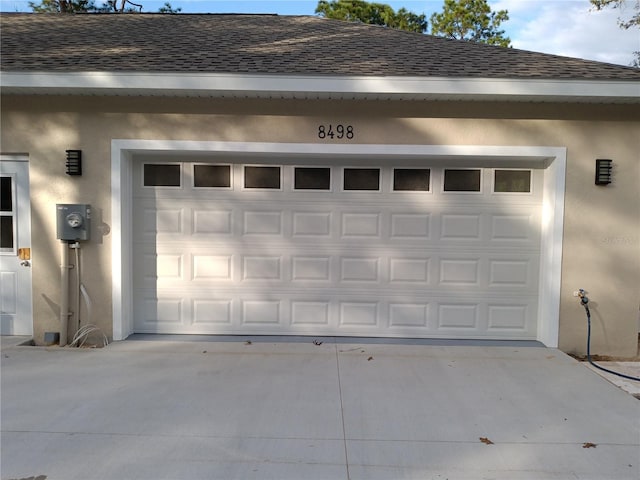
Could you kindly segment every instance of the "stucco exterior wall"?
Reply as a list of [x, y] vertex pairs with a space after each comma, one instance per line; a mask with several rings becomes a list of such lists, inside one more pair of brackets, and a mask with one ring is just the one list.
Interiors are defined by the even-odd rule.
[[[593, 322], [592, 353], [630, 357], [636, 354], [640, 297], [640, 117], [637, 106], [480, 103], [257, 100], [62, 97], [52, 96], [3, 96], [1, 149], [3, 153], [29, 153], [32, 213], [34, 313], [34, 338], [41, 343], [45, 331], [58, 331], [60, 285], [60, 242], [56, 240], [55, 203], [89, 203], [93, 206], [92, 240], [82, 245], [83, 281], [92, 299], [92, 322], [111, 336], [111, 320], [110, 151], [112, 139], [191, 140], [318, 143], [317, 124], [338, 123], [353, 125], [357, 136], [350, 143], [381, 144], [545, 146], [567, 148], [567, 166], [560, 322], [560, 349], [572, 353], [586, 352], [586, 318], [572, 292], [582, 287], [590, 293]], [[596, 158], [608, 158], [614, 161], [614, 183], [605, 187], [594, 186], [594, 171]], [[77, 178], [65, 175], [65, 149], [83, 150], [83, 175]]]

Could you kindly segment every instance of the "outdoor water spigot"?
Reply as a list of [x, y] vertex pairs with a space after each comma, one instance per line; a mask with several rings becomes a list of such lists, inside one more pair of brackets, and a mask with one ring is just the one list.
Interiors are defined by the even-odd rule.
[[587, 296], [586, 295], [587, 292], [583, 289], [579, 289], [578, 291], [578, 295], [577, 295], [580, 299], [581, 304], [584, 308], [586, 312], [588, 317], [590, 317], [590, 311], [588, 305], [589, 300]]
[[586, 305], [589, 301], [588, 297], [586, 295], [586, 291], [583, 289], [579, 289], [578, 294], [579, 299], [580, 297], [581, 304]]

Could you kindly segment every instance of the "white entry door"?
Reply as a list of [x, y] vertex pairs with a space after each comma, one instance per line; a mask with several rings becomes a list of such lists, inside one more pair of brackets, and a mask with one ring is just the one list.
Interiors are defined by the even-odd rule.
[[0, 335], [33, 335], [32, 300], [30, 210], [28, 167], [27, 157], [3, 155], [0, 159]]

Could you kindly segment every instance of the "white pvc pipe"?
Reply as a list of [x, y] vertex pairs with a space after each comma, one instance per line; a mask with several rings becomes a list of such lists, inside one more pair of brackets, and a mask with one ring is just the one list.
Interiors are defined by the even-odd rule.
[[68, 339], [69, 302], [69, 249], [67, 241], [61, 241], [61, 290], [60, 315], [60, 338], [59, 343], [60, 347], [66, 346]]
[[81, 299], [81, 281], [80, 258], [80, 243], [76, 241], [72, 248], [76, 249], [75, 250], [75, 258], [76, 280], [76, 307], [75, 320], [73, 330], [73, 337], [77, 333], [80, 328]]

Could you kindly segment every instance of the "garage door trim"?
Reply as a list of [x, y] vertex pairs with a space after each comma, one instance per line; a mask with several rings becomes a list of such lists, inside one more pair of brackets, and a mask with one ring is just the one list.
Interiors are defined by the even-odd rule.
[[558, 341], [563, 220], [564, 206], [564, 190], [566, 163], [566, 147], [520, 146], [394, 145], [361, 144], [357, 145], [338, 145], [283, 143], [183, 141], [149, 140], [112, 140], [111, 174], [112, 196], [112, 272], [113, 340], [122, 340], [133, 332], [132, 271], [132, 187], [131, 182], [135, 154], [150, 153], [168, 154], [175, 152], [183, 156], [192, 153], [205, 153], [232, 155], [253, 155], [287, 157], [311, 156], [316, 158], [333, 159], [340, 158], [346, 164], [350, 162], [357, 164], [359, 159], [393, 158], [400, 162], [413, 159], [443, 161], [454, 164], [479, 163], [490, 168], [505, 160], [524, 166], [535, 162], [544, 166], [544, 187], [542, 213], [542, 232], [537, 329], [537, 339], [549, 347], [557, 347]]

